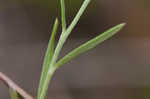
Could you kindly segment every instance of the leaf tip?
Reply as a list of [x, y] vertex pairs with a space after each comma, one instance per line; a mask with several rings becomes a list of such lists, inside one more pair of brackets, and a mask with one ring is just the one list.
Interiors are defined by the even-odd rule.
[[118, 26], [121, 28], [123, 28], [126, 24], [127, 23], [122, 23]]
[[113, 28], [112, 29], [116, 31], [113, 33], [117, 33], [118, 32], [125, 27], [126, 23], [122, 23]]
[[56, 16], [55, 23], [57, 23], [58, 25], [59, 21], [57, 17]]

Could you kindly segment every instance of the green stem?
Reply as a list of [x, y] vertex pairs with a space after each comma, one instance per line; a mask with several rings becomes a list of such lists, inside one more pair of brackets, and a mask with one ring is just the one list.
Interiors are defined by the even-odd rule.
[[62, 26], [62, 32], [65, 32], [66, 28], [66, 22], [65, 9], [65, 4], [64, 0], [61, 0], [61, 14]]
[[41, 96], [37, 99], [45, 99], [46, 93], [51, 80], [53, 75], [54, 75], [54, 73], [56, 70], [56, 68], [51, 68], [51, 72], [50, 70], [49, 72], [46, 76], [46, 78], [43, 86], [42, 89]]

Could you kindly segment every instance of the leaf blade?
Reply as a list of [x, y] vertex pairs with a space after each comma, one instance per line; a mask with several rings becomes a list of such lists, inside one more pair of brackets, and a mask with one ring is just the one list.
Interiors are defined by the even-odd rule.
[[122, 29], [125, 25], [125, 23], [121, 23], [123, 24], [120, 24], [108, 30], [102, 34], [101, 34], [93, 39], [83, 44], [77, 48], [72, 51], [61, 59], [55, 64], [56, 68], [57, 68], [66, 63], [70, 61], [74, 58], [85, 52], [86, 52], [91, 49], [95, 47], [99, 44], [111, 37]]
[[48, 47], [46, 51], [45, 57], [44, 58], [43, 67], [41, 75], [39, 87], [38, 92], [38, 97], [40, 97], [41, 92], [44, 80], [45, 80], [48, 70], [49, 66], [50, 63], [53, 55], [54, 49], [55, 37], [58, 27], [58, 19], [56, 18], [53, 28], [50, 40], [49, 39]]

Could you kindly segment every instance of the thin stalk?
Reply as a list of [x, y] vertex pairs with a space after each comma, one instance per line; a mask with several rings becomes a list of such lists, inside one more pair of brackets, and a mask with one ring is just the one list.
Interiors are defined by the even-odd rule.
[[44, 99], [46, 95], [47, 89], [48, 91], [48, 86], [51, 79], [51, 76], [49, 76], [53, 74], [50, 74], [55, 72], [50, 69], [54, 69], [52, 67], [54, 66], [61, 50], [67, 38], [75, 26], [78, 22], [81, 16], [90, 2], [92, 0], [85, 0], [76, 16], [75, 17], [71, 24], [65, 32], [63, 33], [62, 34], [56, 47], [53, 58], [52, 58], [50, 66], [48, 70], [49, 70], [45, 81], [44, 82], [42, 89], [42, 91], [39, 99]]
[[66, 22], [65, 9], [65, 4], [64, 0], [61, 0], [61, 14], [62, 26], [62, 32], [65, 32], [66, 28]]
[[34, 98], [20, 87], [7, 76], [1, 72], [0, 73], [0, 80], [10, 89], [11, 88], [15, 91], [24, 99], [34, 99]]

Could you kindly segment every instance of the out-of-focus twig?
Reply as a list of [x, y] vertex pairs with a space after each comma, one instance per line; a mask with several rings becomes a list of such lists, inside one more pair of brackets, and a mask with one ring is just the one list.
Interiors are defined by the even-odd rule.
[[11, 88], [17, 92], [20, 97], [20, 99], [35, 99], [33, 97], [26, 92], [15, 83], [14, 83], [11, 79], [1, 72], [0, 73], [0, 80], [9, 88]]

